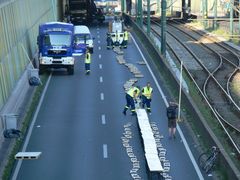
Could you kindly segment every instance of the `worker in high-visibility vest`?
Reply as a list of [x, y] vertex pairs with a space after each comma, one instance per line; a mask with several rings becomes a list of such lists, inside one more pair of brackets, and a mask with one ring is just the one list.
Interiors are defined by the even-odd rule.
[[128, 31], [124, 31], [123, 43], [123, 47], [126, 48], [127, 48], [128, 38]]
[[86, 74], [90, 74], [90, 69], [91, 59], [91, 55], [89, 49], [87, 48], [85, 56], [85, 66]]
[[109, 33], [107, 33], [107, 40], [106, 38], [107, 42], [107, 49], [110, 49], [112, 47], [112, 43], [111, 34]]
[[151, 102], [153, 90], [151, 86], [150, 87], [150, 82], [148, 82], [146, 86], [142, 88], [141, 92], [142, 96], [142, 108], [144, 108], [146, 104], [147, 108], [147, 111], [150, 115], [151, 111]]
[[130, 106], [131, 108], [131, 113], [132, 115], [136, 115], [135, 104], [134, 100], [138, 97], [140, 92], [139, 88], [133, 86], [127, 91], [126, 96], [126, 103], [127, 101], [125, 108], [124, 106], [123, 114], [126, 115], [126, 113]]

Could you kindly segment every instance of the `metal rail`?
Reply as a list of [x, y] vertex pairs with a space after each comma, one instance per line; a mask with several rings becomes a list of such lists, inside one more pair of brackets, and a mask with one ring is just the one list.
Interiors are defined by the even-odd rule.
[[[177, 37], [172, 33], [168, 31], [166, 32], [168, 33], [178, 41], [194, 58], [204, 70], [207, 74], [207, 78], [206, 79], [203, 88], [203, 92], [201, 89], [198, 84], [195, 80], [192, 74], [187, 68], [184, 64], [184, 67], [185, 71], [186, 71], [204, 98], [217, 119], [219, 123], [222, 127], [227, 136], [228, 136], [234, 147], [240, 155], [240, 151], [239, 147], [233, 139], [232, 137], [224, 125], [221, 121], [223, 121], [227, 124], [229, 125], [230, 123], [221, 116], [219, 116], [219, 114], [217, 110], [209, 103], [209, 101], [206, 90], [207, 85], [211, 78], [215, 82], [228, 99], [229, 99], [236, 105], [234, 101], [232, 99], [229, 92], [225, 91], [225, 90], [222, 86], [217, 80], [214, 76], [214, 72], [215, 74], [223, 64], [223, 59], [233, 66], [236, 67], [236, 65], [230, 61], [227, 61], [225, 57], [221, 56], [219, 53], [213, 52], [219, 57], [220, 61], [220, 62], [213, 72], [210, 72], [208, 69], [187, 46], [178, 39], [180, 38]], [[234, 73], [232, 73], [229, 77], [227, 81], [227, 87], [229, 87], [230, 80]], [[153, 27], [152, 30], [157, 36], [161, 36], [160, 35]], [[180, 60], [173, 50], [169, 44], [168, 46], [170, 47], [174, 54], [177, 58], [180, 62]], [[229, 127], [233, 128], [239, 132], [239, 130], [232, 125]], [[236, 72], [236, 71], [237, 70], [233, 71]]]

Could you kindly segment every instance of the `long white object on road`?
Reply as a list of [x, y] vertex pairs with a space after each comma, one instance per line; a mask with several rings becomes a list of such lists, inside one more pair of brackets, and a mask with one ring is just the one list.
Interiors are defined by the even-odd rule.
[[152, 131], [147, 114], [145, 109], [136, 109], [137, 116], [139, 127], [141, 131], [143, 142], [145, 154], [146, 161], [148, 165], [150, 172], [163, 172], [164, 169], [163, 168], [159, 158], [158, 155], [157, 147], [155, 139], [153, 135]]

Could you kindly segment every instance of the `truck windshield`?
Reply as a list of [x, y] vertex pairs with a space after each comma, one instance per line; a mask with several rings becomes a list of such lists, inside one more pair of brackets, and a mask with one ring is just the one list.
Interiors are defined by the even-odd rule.
[[90, 35], [88, 34], [79, 34], [75, 36], [74, 41], [75, 44], [81, 44], [86, 43], [86, 41], [91, 39]]
[[48, 34], [46, 35], [45, 35], [43, 40], [43, 44], [47, 46], [70, 46], [71, 44], [71, 35], [67, 34], [64, 35], [60, 34]]
[[70, 9], [71, 11], [78, 10], [85, 10], [87, 8], [86, 3], [77, 3], [70, 5]]

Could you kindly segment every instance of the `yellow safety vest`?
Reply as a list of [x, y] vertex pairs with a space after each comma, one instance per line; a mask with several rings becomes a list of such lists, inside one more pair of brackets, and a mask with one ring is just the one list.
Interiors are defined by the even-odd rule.
[[91, 55], [88, 51], [88, 53], [86, 53], [85, 58], [85, 62], [86, 64], [90, 64], [91, 62]]
[[152, 90], [154, 90], [150, 87], [148, 88], [147, 86], [143, 88], [142, 96], [143, 94], [146, 98], [147, 96], [147, 99], [151, 99], [152, 94]]
[[128, 39], [128, 32], [126, 30], [124, 33], [124, 40], [127, 41]]
[[134, 88], [130, 88], [127, 93], [129, 95], [134, 98], [134, 91], [137, 90], [137, 95], [136, 93], [135, 97], [139, 95], [140, 91], [137, 87], [132, 87]]

